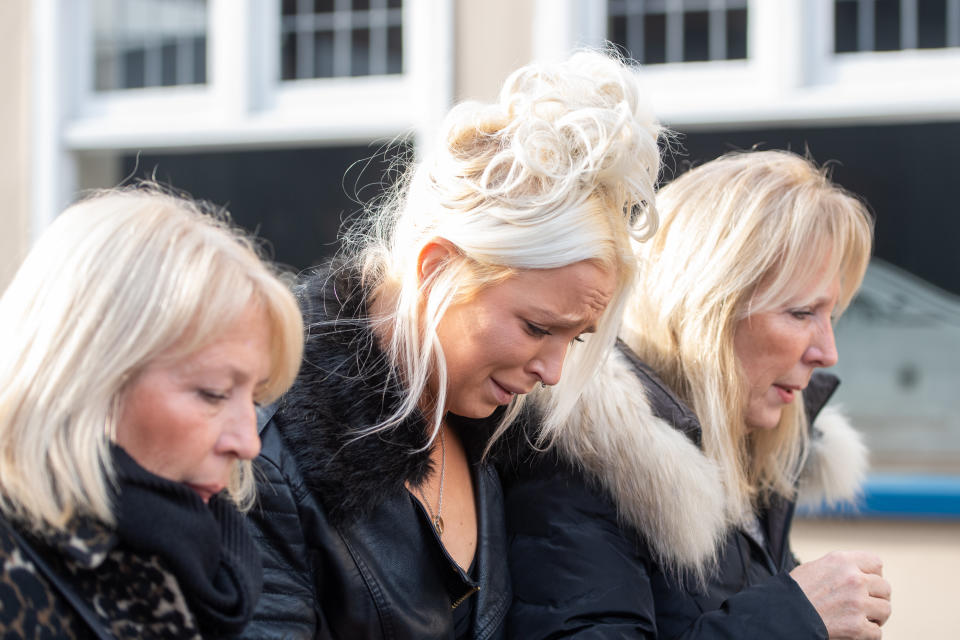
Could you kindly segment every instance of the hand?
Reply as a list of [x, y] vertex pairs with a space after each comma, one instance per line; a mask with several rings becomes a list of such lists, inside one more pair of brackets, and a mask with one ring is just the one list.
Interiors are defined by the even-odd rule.
[[832, 552], [816, 560], [798, 566], [789, 574], [799, 585], [822, 618], [831, 640], [879, 640], [882, 636], [881, 627], [891, 615], [891, 588], [888, 582], [882, 578], [882, 561], [875, 555], [867, 552], [854, 551], [850, 552]]

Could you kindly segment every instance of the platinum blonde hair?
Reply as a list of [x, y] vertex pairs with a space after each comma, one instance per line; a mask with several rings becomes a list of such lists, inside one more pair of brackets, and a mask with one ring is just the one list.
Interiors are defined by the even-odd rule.
[[[91, 515], [107, 523], [114, 522], [110, 485], [115, 477], [109, 447], [127, 383], [157, 358], [182, 358], [213, 342], [226, 324], [253, 304], [262, 308], [269, 320], [271, 337], [271, 372], [258, 400], [269, 403], [295, 380], [304, 338], [299, 308], [287, 285], [260, 260], [251, 242], [227, 224], [224, 216], [207, 215], [196, 203], [151, 188], [105, 191], [68, 208], [55, 220], [32, 249], [0, 301], [0, 442], [0, 509], [38, 530], [62, 528], [74, 515]], [[255, 494], [250, 461], [238, 463], [228, 490], [240, 507], [249, 506]]]
[[837, 277], [842, 288], [834, 316], [842, 314], [861, 283], [872, 249], [873, 220], [861, 201], [830, 182], [827, 172], [801, 156], [785, 151], [732, 153], [693, 169], [660, 190], [658, 197], [663, 226], [654, 240], [640, 249], [641, 275], [625, 317], [624, 339], [692, 408], [701, 421], [705, 454], [717, 462], [724, 480], [730, 519], [738, 522], [751, 515], [756, 499], [775, 494], [792, 497], [796, 478], [807, 448], [807, 425], [802, 400], [799, 396], [783, 413], [777, 429], [748, 434], [744, 420], [747, 394], [744, 376], [734, 351], [734, 333], [738, 322], [749, 315], [781, 307], [810, 285], [826, 287]]
[[[432, 383], [436, 388], [428, 409], [434, 437], [441, 424], [447, 391], [446, 363], [435, 329], [449, 306], [469, 298], [482, 288], [507, 279], [518, 270], [557, 268], [589, 259], [617, 273], [617, 289], [594, 334], [584, 344], [570, 347], [561, 383], [553, 391], [547, 427], [560, 425], [616, 336], [625, 302], [637, 270], [630, 241], [646, 239], [658, 227], [653, 195], [660, 165], [658, 142], [662, 129], [645, 107], [637, 73], [617, 57], [594, 51], [581, 51], [559, 64], [533, 64], [520, 68], [507, 79], [495, 104], [463, 103], [453, 109], [444, 122], [441, 143], [410, 170], [392, 198], [361, 227], [347, 236], [347, 249], [362, 272], [365, 287], [386, 310], [387, 354], [409, 394], [399, 411], [366, 432], [389, 428], [419, 408]], [[429, 283], [419, 282], [418, 258], [425, 245], [442, 238], [456, 246], [456, 254]], [[512, 402], [495, 436], [499, 436], [521, 409], [522, 396]]]

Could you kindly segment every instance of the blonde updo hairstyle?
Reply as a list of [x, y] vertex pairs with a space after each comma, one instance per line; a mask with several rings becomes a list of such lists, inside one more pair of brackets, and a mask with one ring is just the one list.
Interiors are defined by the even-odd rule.
[[[348, 251], [353, 251], [367, 288], [389, 311], [382, 321], [389, 327], [387, 353], [408, 393], [404, 407], [369, 432], [392, 426], [417, 409], [431, 381], [437, 381], [429, 419], [434, 437], [441, 423], [447, 390], [446, 363], [435, 329], [449, 306], [467, 300], [483, 288], [509, 278], [519, 270], [557, 268], [589, 259], [616, 273], [617, 289], [595, 333], [584, 344], [571, 346], [548, 424], [560, 424], [616, 335], [627, 294], [637, 272], [630, 241], [646, 239], [657, 228], [654, 189], [659, 169], [659, 125], [645, 109], [636, 71], [614, 56], [586, 50], [559, 64], [532, 64], [517, 70], [506, 81], [495, 104], [461, 103], [446, 118], [438, 147], [428, 151], [399, 187], [394, 198], [375, 214], [371, 223], [348, 236]], [[419, 283], [417, 261], [422, 249], [437, 238], [454, 244], [456, 253], [429, 282]], [[523, 404], [523, 396], [512, 401], [496, 435], [506, 428]]]
[[787, 304], [802, 306], [814, 300], [798, 300], [799, 293], [812, 286], [819, 296], [838, 277], [841, 291], [833, 317], [840, 316], [861, 284], [871, 254], [873, 222], [863, 202], [832, 183], [826, 172], [809, 160], [787, 151], [733, 152], [687, 172], [659, 191], [658, 198], [663, 227], [652, 241], [639, 249], [642, 273], [626, 313], [624, 339], [689, 404], [701, 421], [704, 452], [718, 463], [729, 499], [729, 518], [738, 523], [751, 516], [756, 501], [774, 495], [793, 496], [796, 477], [807, 449], [808, 428], [801, 396], [783, 411], [778, 428], [748, 433], [744, 421], [747, 397], [745, 378], [734, 351], [734, 333], [739, 321], [752, 314], [781, 308]]
[[[303, 330], [299, 308], [287, 285], [259, 258], [250, 240], [227, 224], [225, 214], [204, 212], [195, 202], [147, 187], [102, 192], [66, 209], [41, 236], [0, 300], [0, 332], [4, 337], [0, 352], [0, 506], [5, 514], [24, 521], [37, 530], [60, 529], [75, 515], [93, 516], [108, 524], [114, 522], [110, 485], [115, 475], [109, 448], [127, 386], [146, 366], [160, 358], [175, 360], [189, 355], [212, 343], [229, 323], [253, 304], [263, 309], [270, 325], [271, 370], [256, 400], [270, 403], [294, 381], [302, 352]], [[255, 493], [250, 461], [238, 462], [228, 491], [241, 508], [250, 505]]]

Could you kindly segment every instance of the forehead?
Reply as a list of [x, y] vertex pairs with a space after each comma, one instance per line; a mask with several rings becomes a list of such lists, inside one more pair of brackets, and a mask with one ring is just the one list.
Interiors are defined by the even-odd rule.
[[592, 261], [583, 261], [558, 268], [521, 270], [502, 284], [501, 293], [510, 297], [514, 304], [533, 314], [539, 314], [538, 321], [571, 327], [594, 323], [607, 307], [616, 290], [616, 274], [609, 269]]

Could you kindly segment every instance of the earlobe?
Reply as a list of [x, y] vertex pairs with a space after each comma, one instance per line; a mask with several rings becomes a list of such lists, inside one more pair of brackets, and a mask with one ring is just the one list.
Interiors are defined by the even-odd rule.
[[418, 282], [420, 286], [439, 274], [442, 269], [455, 255], [459, 254], [458, 247], [445, 238], [438, 237], [429, 241], [422, 247], [417, 260], [417, 268]]

